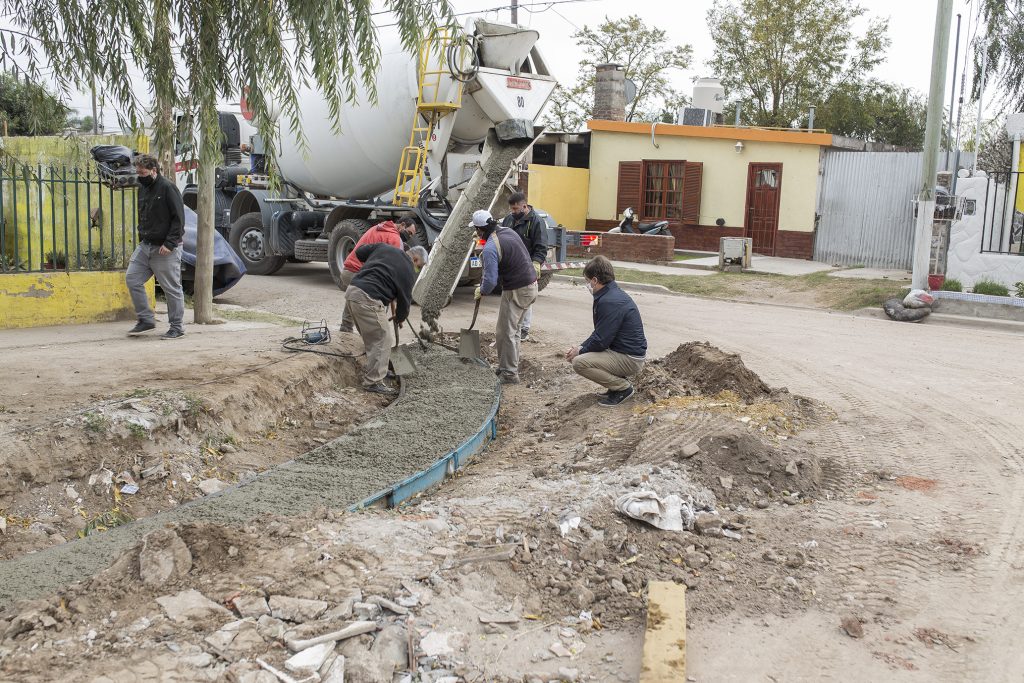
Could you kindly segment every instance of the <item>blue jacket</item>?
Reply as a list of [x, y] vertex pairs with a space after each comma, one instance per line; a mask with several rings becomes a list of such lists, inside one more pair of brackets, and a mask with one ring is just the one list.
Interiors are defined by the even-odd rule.
[[594, 294], [593, 312], [594, 332], [581, 346], [580, 354], [610, 350], [637, 358], [645, 358], [647, 350], [647, 343], [639, 311], [631, 297], [618, 287], [617, 282], [611, 281]]
[[[509, 291], [528, 286], [538, 279], [526, 247], [519, 235], [510, 228], [498, 227], [488, 239], [481, 254], [483, 269], [482, 281], [480, 286], [482, 294], [488, 295], [496, 291]], [[501, 255], [499, 260], [498, 243], [500, 243]]]

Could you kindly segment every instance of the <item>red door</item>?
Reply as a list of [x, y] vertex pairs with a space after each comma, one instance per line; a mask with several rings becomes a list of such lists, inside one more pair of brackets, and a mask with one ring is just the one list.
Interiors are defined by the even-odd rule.
[[753, 252], [771, 256], [775, 253], [778, 228], [782, 164], [762, 163], [750, 163], [748, 171], [747, 198], [745, 236], [753, 239]]

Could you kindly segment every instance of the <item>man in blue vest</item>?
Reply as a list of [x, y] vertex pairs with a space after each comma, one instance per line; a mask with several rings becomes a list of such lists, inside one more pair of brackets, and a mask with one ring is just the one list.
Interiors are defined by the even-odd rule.
[[629, 380], [641, 372], [646, 358], [647, 344], [642, 321], [637, 307], [629, 295], [619, 288], [616, 282], [612, 264], [605, 256], [595, 256], [584, 268], [583, 276], [593, 296], [593, 309], [594, 331], [581, 345], [572, 347], [566, 352], [566, 360], [572, 363], [574, 372], [605, 387], [608, 391], [599, 403], [602, 407], [614, 407], [634, 395], [634, 388]]
[[501, 296], [496, 331], [496, 348], [499, 366], [496, 372], [503, 384], [515, 384], [519, 382], [518, 370], [519, 360], [520, 326], [527, 311], [537, 298], [537, 275], [528, 252], [522, 240], [513, 229], [499, 226], [488, 210], [478, 210], [473, 215], [471, 225], [486, 242], [481, 256], [483, 268], [482, 283], [476, 288], [475, 298], [499, 292]]

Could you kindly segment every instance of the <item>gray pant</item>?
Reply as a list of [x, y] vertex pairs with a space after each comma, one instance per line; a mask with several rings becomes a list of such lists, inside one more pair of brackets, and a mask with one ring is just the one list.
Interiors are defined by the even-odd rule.
[[525, 315], [536, 299], [538, 291], [537, 284], [534, 283], [525, 287], [509, 291], [502, 291], [496, 329], [496, 350], [498, 355], [499, 369], [502, 373], [518, 374], [520, 340], [519, 335], [520, 326]]
[[184, 303], [184, 295], [181, 283], [181, 271], [182, 249], [180, 245], [168, 255], [159, 255], [160, 246], [140, 242], [133, 253], [126, 272], [125, 280], [130, 293], [137, 317], [140, 322], [155, 324], [156, 320], [145, 289], [146, 283], [155, 276], [166, 297], [170, 329], [183, 331]]
[[[340, 276], [340, 289], [346, 292], [352, 280], [357, 273], [347, 270], [343, 270]], [[353, 322], [347, 306], [343, 306], [342, 316], [340, 325], [342, 330], [349, 330], [353, 327]]]
[[391, 349], [389, 329], [391, 325], [388, 320], [388, 312], [386, 306], [380, 301], [372, 298], [357, 286], [349, 286], [346, 291], [346, 309], [354, 323], [363, 341], [366, 357], [363, 380], [364, 386], [380, 383], [386, 377]]
[[630, 356], [610, 350], [599, 352], [585, 353], [575, 357], [572, 362], [573, 370], [578, 374], [612, 391], [620, 391], [626, 389], [631, 385], [628, 379], [640, 373], [643, 368], [644, 361], [635, 359]]
[[520, 324], [520, 331], [528, 332], [531, 327], [532, 322], [533, 306], [531, 305], [526, 311], [524, 315]]

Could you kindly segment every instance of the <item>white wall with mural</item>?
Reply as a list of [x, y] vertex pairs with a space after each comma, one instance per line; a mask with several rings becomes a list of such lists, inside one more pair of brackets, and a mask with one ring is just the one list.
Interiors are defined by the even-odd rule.
[[[1024, 216], [1014, 205], [1014, 187], [1007, 193], [1006, 185], [980, 172], [974, 177], [958, 178], [956, 195], [962, 199], [962, 216], [951, 225], [946, 274], [947, 279], [958, 279], [967, 290], [981, 279], [1002, 283], [1012, 290], [1016, 282], [1024, 281], [1024, 254], [1022, 250], [1022, 232]], [[1011, 200], [1007, 207], [1007, 194]]]

